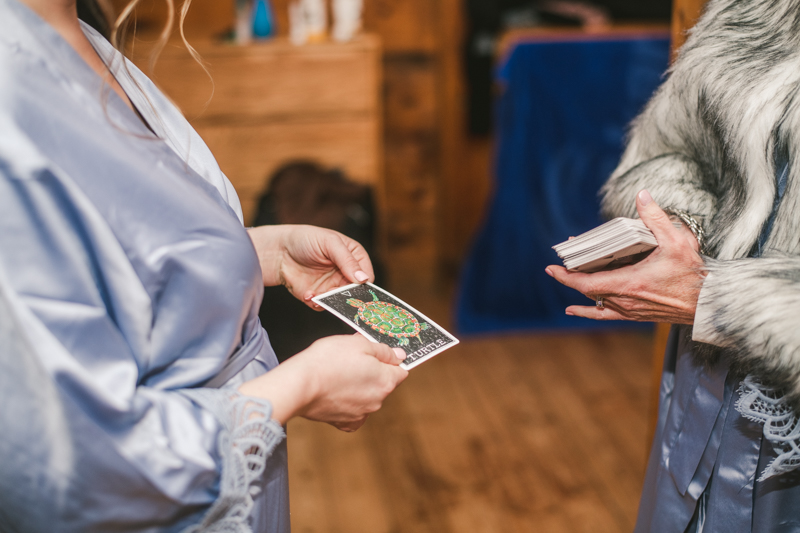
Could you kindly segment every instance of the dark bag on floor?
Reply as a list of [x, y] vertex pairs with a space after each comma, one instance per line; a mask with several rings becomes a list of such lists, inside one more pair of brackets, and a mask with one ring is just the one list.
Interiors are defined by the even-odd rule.
[[[288, 164], [276, 171], [269, 183], [267, 191], [260, 199], [253, 225], [298, 224], [308, 224], [336, 230], [360, 243], [366, 250], [372, 260], [378, 283], [382, 277], [380, 263], [376, 255], [374, 238], [375, 226], [375, 213], [371, 187], [351, 182], [338, 170], [327, 170], [312, 162], [296, 162]], [[354, 330], [328, 312], [319, 312], [312, 310], [292, 296], [283, 286], [265, 288], [264, 298], [259, 315], [280, 362], [306, 348], [316, 340], [326, 336], [341, 334], [352, 334]]]

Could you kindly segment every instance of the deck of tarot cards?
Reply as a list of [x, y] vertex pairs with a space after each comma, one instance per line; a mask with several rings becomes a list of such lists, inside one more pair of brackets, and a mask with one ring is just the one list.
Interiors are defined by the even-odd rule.
[[633, 219], [621, 217], [614, 219], [572, 239], [552, 247], [563, 261], [565, 268], [570, 271], [589, 272], [612, 269], [639, 261], [652, 251], [658, 244], [653, 234], [640, 219]]

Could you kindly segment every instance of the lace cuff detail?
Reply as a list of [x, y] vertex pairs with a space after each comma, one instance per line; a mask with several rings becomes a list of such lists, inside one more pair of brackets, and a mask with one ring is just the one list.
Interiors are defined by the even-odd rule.
[[764, 424], [763, 434], [772, 445], [778, 456], [767, 467], [757, 481], [763, 481], [768, 478], [792, 471], [800, 467], [800, 420], [793, 410], [784, 402], [782, 393], [760, 384], [751, 376], [747, 376], [740, 385], [739, 390], [740, 397], [736, 404], [737, 411], [744, 417], [752, 421]]
[[272, 408], [269, 402], [250, 397], [246, 397], [232, 391], [200, 388], [181, 391], [188, 398], [212, 412], [225, 425], [218, 438], [218, 447], [222, 462], [219, 496], [206, 513], [201, 523], [187, 529], [182, 533], [250, 533], [251, 529], [248, 520], [253, 504], [253, 498], [261, 491], [255, 482], [261, 477], [265, 469], [267, 460], [277, 446], [286, 437], [283, 428], [271, 418]]

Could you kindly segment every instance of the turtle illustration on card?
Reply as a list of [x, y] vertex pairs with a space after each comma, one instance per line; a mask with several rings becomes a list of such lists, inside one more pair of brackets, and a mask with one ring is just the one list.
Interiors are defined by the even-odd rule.
[[407, 369], [414, 367], [458, 343], [456, 338], [427, 317], [400, 299], [371, 283], [348, 285], [313, 298], [313, 301], [346, 322], [357, 331], [372, 341], [403, 349], [408, 356], [400, 366]]

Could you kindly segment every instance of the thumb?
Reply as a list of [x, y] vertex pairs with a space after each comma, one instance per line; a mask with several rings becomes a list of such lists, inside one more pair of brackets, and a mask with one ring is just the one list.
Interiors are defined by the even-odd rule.
[[[351, 250], [345, 243], [341, 235], [334, 235], [329, 241], [328, 251], [329, 257], [335, 265], [350, 282], [355, 283], [363, 283], [373, 278], [370, 274], [372, 270], [368, 258], [366, 261], [367, 265], [362, 266]], [[362, 255], [366, 258], [367, 255], [365, 251]], [[360, 249], [361, 245], [356, 243]]]
[[668, 241], [674, 228], [669, 217], [653, 199], [649, 192], [645, 188], [637, 194], [636, 203], [637, 210], [641, 219], [647, 228], [652, 231], [657, 241], [660, 245]]
[[391, 348], [384, 344], [371, 344], [372, 349], [368, 352], [383, 363], [396, 366], [400, 364], [407, 356], [404, 350], [400, 348]]

